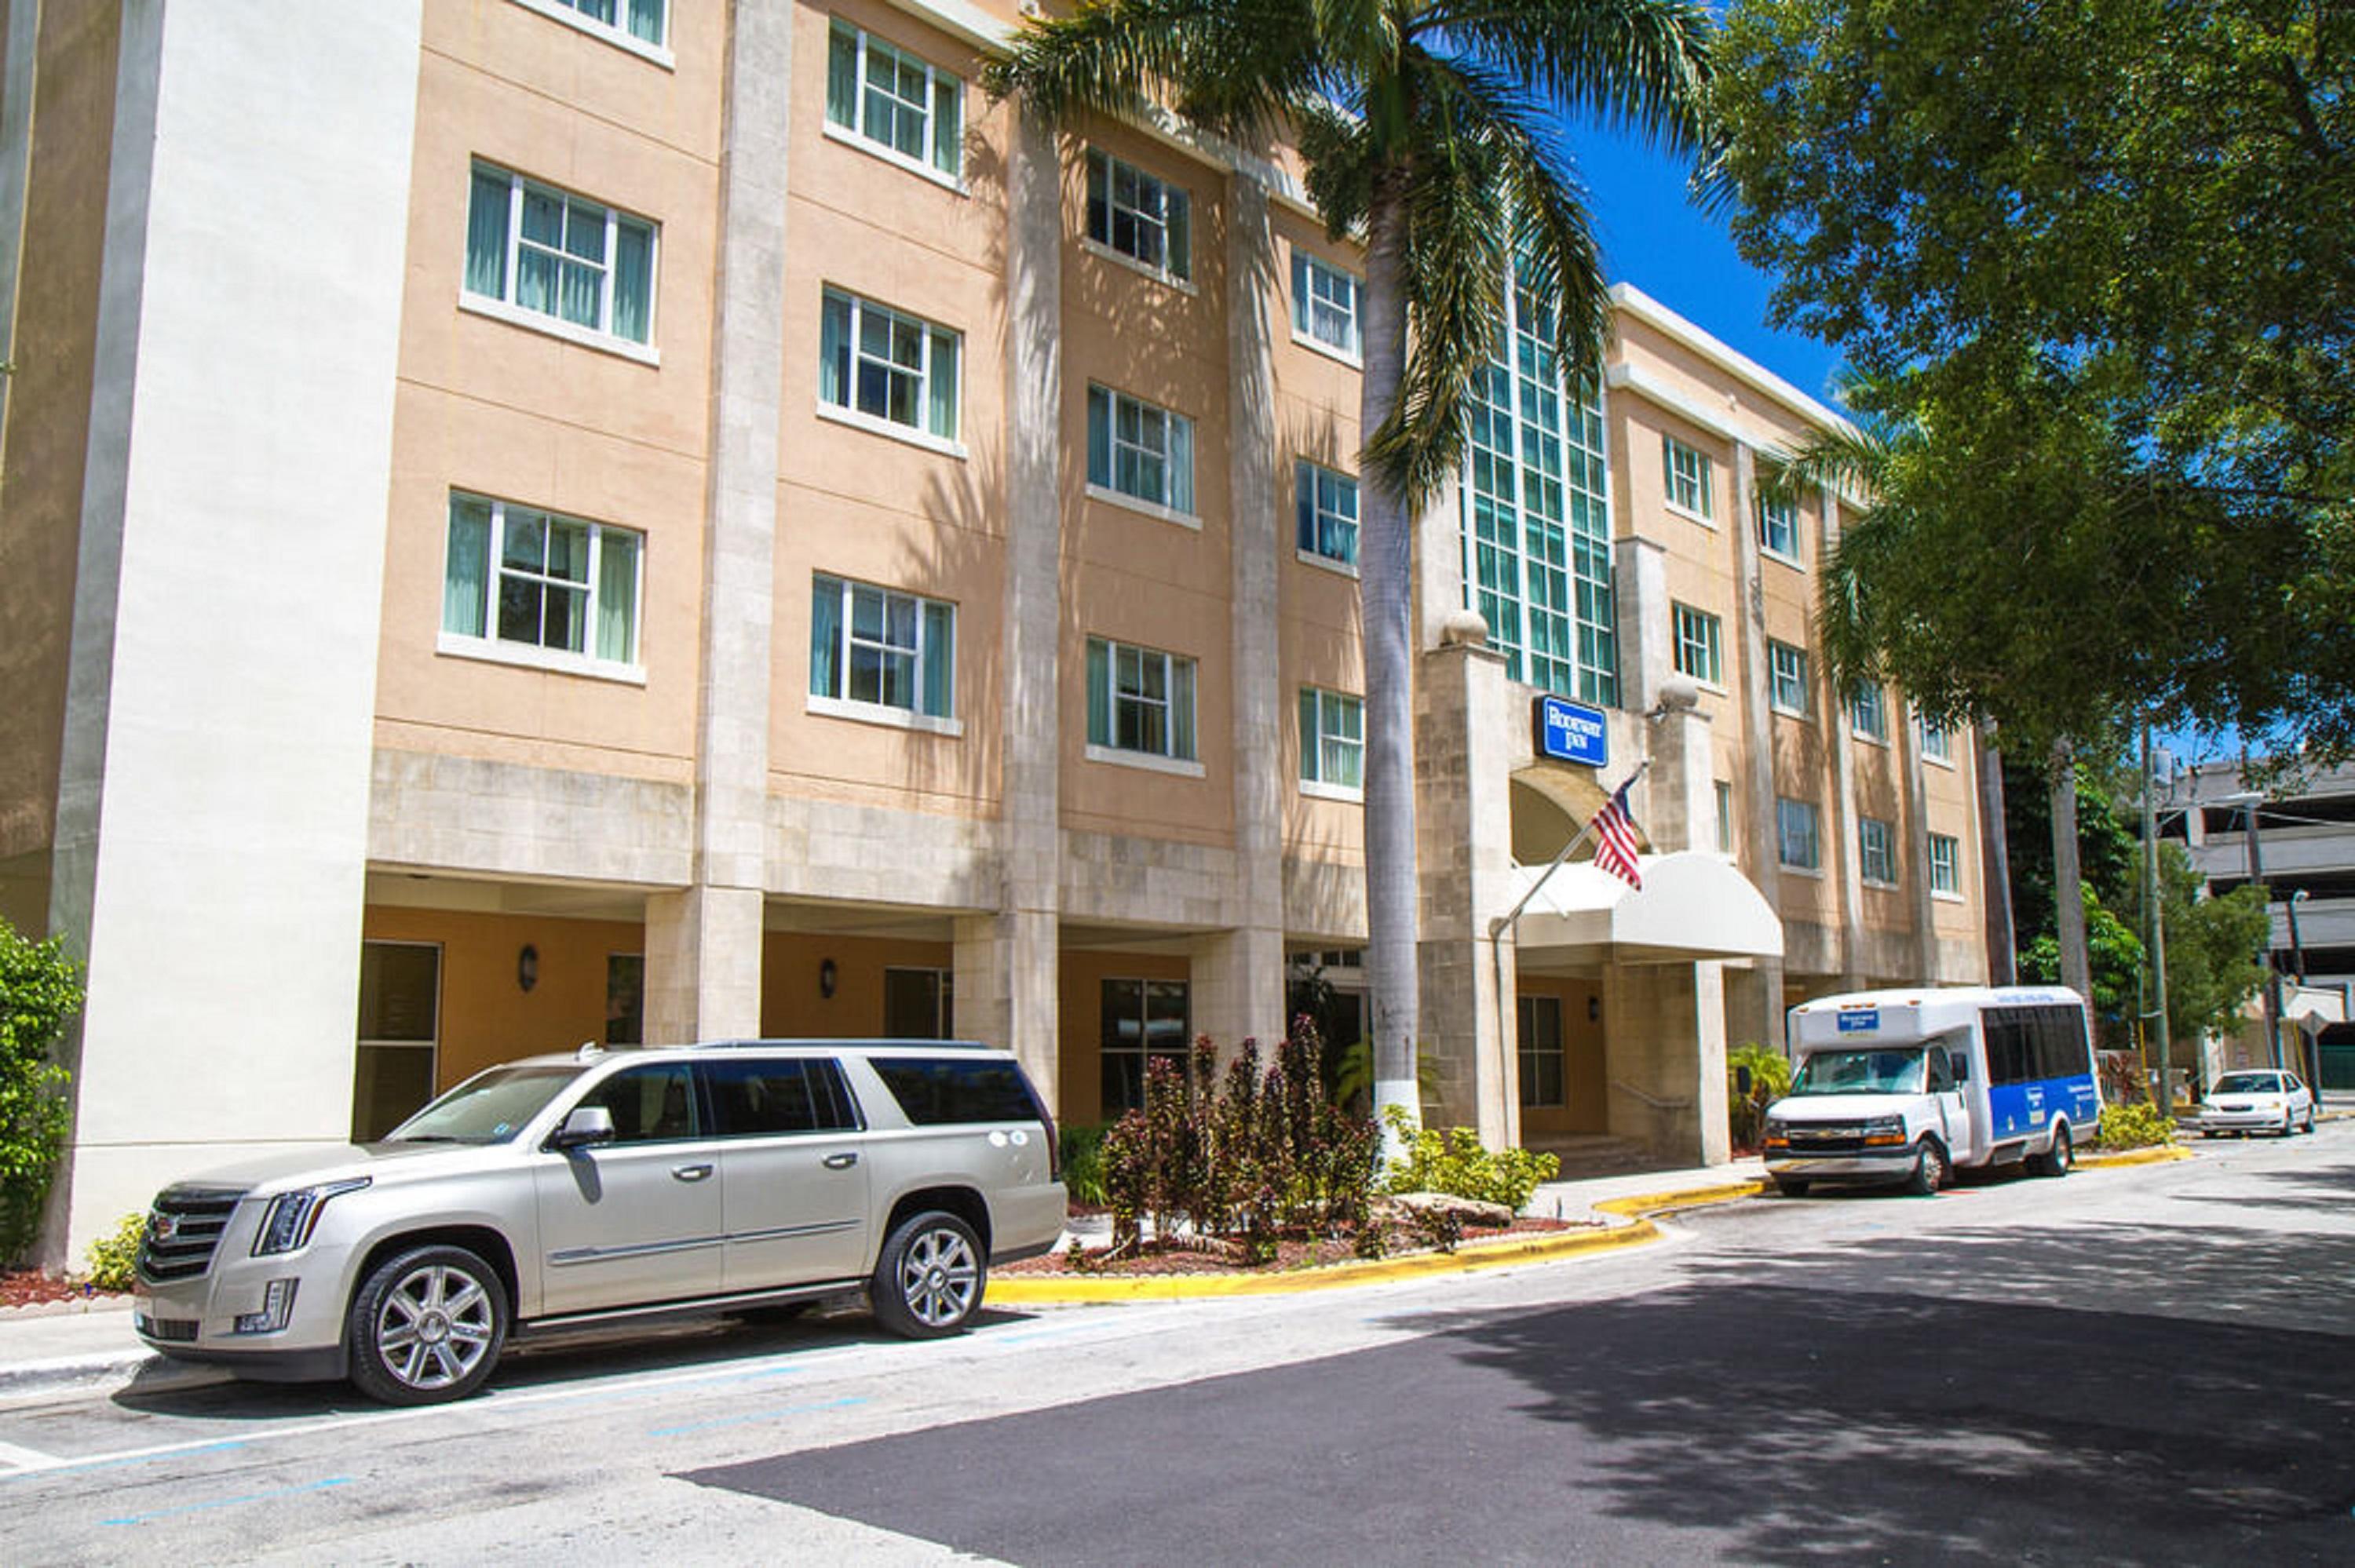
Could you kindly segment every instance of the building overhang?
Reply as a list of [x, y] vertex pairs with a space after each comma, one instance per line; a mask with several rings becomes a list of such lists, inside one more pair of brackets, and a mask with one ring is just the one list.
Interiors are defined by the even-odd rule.
[[[1726, 858], [1704, 852], [1680, 852], [1637, 857], [1644, 887], [1639, 890], [1587, 863], [1564, 864], [1542, 883], [1521, 913], [1516, 948], [1526, 956], [1546, 951], [1571, 958], [1593, 956], [1616, 962], [1671, 962], [1778, 958], [1785, 952], [1782, 923], [1758, 889]], [[1546, 874], [1544, 866], [1515, 866], [1513, 876], [1517, 899]]]
[[2350, 1022], [2348, 992], [2340, 987], [2286, 983], [2282, 986], [2281, 1005], [2283, 1019], [2307, 1033], [2318, 1033], [2327, 1028]]

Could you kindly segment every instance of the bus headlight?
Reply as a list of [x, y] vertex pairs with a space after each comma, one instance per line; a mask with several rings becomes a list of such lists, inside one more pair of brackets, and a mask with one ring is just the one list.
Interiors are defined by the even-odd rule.
[[1787, 1126], [1782, 1119], [1769, 1117], [1764, 1122], [1762, 1137], [1762, 1149], [1768, 1150], [1788, 1150], [1788, 1136]]
[[1884, 1147], [1902, 1147], [1907, 1141], [1904, 1119], [1902, 1116], [1885, 1116], [1870, 1118], [1864, 1122], [1862, 1142], [1867, 1148]]

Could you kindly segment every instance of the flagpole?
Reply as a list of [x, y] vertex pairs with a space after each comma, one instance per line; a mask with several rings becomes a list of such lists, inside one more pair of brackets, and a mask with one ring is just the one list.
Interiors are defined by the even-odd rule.
[[[1524, 909], [1574, 850], [1592, 835], [1599, 812], [1592, 816], [1557, 853], [1550, 863], [1507, 915], [1492, 921], [1489, 931], [1492, 953], [1492, 989], [1496, 991], [1498, 1014], [1499, 1086], [1510, 1081], [1513, 1063], [1508, 1058], [1505, 1022], [1508, 999], [1505, 996], [1501, 953], [1501, 935], [1515, 927]], [[1652, 763], [1647, 756], [1609, 798], [1618, 800], [1642, 779]], [[1506, 1111], [1508, 1124], [1515, 1107], [1508, 1105]]]

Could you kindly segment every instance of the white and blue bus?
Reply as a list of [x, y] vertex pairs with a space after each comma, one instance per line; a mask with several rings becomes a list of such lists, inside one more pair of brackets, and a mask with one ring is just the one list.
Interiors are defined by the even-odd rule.
[[1925, 1194], [1945, 1185], [1954, 1170], [2023, 1162], [2036, 1174], [2063, 1176], [2073, 1164], [2074, 1143], [2098, 1128], [2101, 1104], [2082, 998], [2072, 990], [2047, 987], [1895, 989], [1822, 998], [1790, 1010], [1787, 1036], [1794, 1065], [1794, 1088], [1767, 1108], [1763, 1148], [1768, 1171], [1783, 1192], [1803, 1194], [1814, 1181], [1902, 1182]]

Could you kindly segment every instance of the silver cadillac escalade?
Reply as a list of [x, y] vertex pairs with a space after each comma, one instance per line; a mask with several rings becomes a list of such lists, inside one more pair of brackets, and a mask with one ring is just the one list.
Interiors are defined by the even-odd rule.
[[956, 1333], [981, 1305], [989, 1265], [1045, 1253], [1059, 1237], [1066, 1209], [1051, 1118], [1014, 1057], [998, 1049], [942, 1042], [749, 1041], [528, 1058], [485, 1071], [432, 1102], [378, 1143], [254, 1160], [174, 1183], [156, 1197], [139, 1256], [135, 1327], [154, 1350], [273, 1381], [347, 1377], [378, 1400], [415, 1404], [464, 1397], [485, 1383], [510, 1335], [645, 1314], [778, 1305], [863, 1290], [884, 1326], [914, 1338]]

